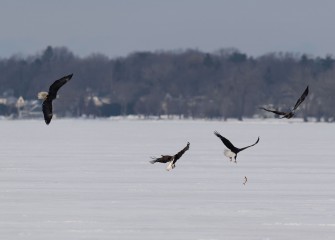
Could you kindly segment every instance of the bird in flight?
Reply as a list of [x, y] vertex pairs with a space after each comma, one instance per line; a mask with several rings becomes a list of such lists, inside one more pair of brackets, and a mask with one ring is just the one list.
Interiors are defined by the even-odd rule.
[[223, 143], [228, 149], [225, 149], [224, 151], [224, 155], [230, 159], [231, 162], [233, 159], [236, 164], [237, 160], [236, 162], [237, 155], [238, 153], [246, 149], [255, 145], [259, 142], [259, 136], [255, 143], [251, 145], [246, 147], [240, 148], [235, 147], [230, 141], [221, 135], [216, 131], [214, 131], [214, 134], [219, 138], [220, 138]]
[[44, 116], [45, 123], [48, 125], [50, 123], [53, 116], [52, 106], [52, 102], [55, 98], [56, 100], [58, 90], [66, 83], [72, 78], [73, 74], [72, 74], [65, 76], [57, 80], [49, 87], [49, 91], [47, 92], [39, 92], [38, 95], [38, 99], [40, 99], [44, 100], [42, 104], [42, 109]]
[[263, 107], [260, 107], [260, 109], [262, 109], [266, 111], [274, 113], [283, 117], [280, 118], [285, 118], [289, 119], [293, 117], [295, 113], [295, 112], [298, 107], [305, 99], [309, 92], [309, 87], [307, 86], [305, 90], [292, 109], [293, 110], [291, 110], [287, 112], [282, 112], [277, 110], [273, 110], [267, 109]]
[[169, 171], [176, 167], [175, 166], [176, 161], [188, 150], [189, 150], [190, 143], [188, 142], [186, 147], [177, 153], [178, 154], [172, 155], [161, 155], [161, 157], [159, 158], [153, 157], [151, 158], [154, 159], [149, 162], [153, 164], [157, 162], [164, 163], [169, 163], [166, 169], [168, 171]]

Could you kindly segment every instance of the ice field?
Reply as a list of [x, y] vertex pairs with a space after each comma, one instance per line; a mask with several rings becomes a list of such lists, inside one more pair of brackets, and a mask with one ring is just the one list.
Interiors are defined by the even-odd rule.
[[[164, 121], [152, 120], [66, 120], [54, 119], [48, 127], [42, 120], [0, 121], [1, 136], [0, 141], [0, 240], [76, 240], [80, 239], [151, 240], [191, 240], [281, 239], [335, 239], [335, 124], [291, 122], [287, 120], [230, 122], [197, 120]], [[254, 143], [259, 135], [260, 141], [257, 145], [238, 154], [237, 164], [231, 162], [223, 155], [224, 145], [213, 133], [216, 129], [236, 146], [241, 147]], [[158, 163], [153, 165], [149, 163], [150, 157], [162, 154], [174, 154], [186, 146], [187, 141], [191, 143], [190, 148], [176, 164], [176, 168], [169, 172], [165, 170], [166, 165]], [[248, 177], [248, 182], [243, 186], [244, 176]]]

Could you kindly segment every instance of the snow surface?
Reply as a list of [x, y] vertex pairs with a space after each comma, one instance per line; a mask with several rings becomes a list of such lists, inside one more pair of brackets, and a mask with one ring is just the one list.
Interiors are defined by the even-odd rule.
[[[43, 120], [1, 121], [0, 182], [0, 240], [75, 240], [80, 239], [151, 240], [180, 239], [184, 240], [249, 239], [335, 239], [335, 125], [324, 123], [301, 123], [284, 120], [275, 122], [249, 121], [243, 122], [197, 121], [78, 120], [64, 120], [54, 119], [48, 127]], [[261, 141], [255, 146], [239, 153], [236, 165], [223, 155], [224, 145], [213, 133], [214, 129], [231, 140], [235, 146], [241, 147], [254, 143], [259, 135]], [[175, 154], [190, 141], [190, 148], [176, 164], [176, 168], [167, 172], [165, 164], [149, 164], [150, 157], [162, 154]], [[243, 185], [245, 175], [249, 181]]]

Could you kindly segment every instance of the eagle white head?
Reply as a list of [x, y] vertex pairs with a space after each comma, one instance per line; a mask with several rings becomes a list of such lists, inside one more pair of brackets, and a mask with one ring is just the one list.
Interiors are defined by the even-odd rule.
[[45, 100], [47, 98], [48, 94], [48, 92], [39, 92], [37, 96], [39, 98], [37, 99]]

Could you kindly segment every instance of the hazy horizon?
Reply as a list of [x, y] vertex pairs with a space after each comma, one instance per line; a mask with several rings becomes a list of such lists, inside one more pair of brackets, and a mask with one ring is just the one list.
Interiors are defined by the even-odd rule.
[[0, 39], [1, 46], [0, 57], [5, 58], [17, 54], [28, 55], [35, 54], [43, 50], [48, 46], [59, 47], [66, 47], [78, 56], [83, 57], [96, 53], [101, 53], [110, 57], [124, 56], [137, 51], [165, 51], [183, 49], [197, 49], [201, 51], [213, 52], [223, 48], [235, 48], [251, 56], [259, 56], [271, 52], [285, 52], [304, 53], [316, 56], [332, 55], [335, 51], [335, 34], [331, 29], [331, 25], [335, 20], [335, 16], [332, 10], [335, 6], [335, 2], [327, 0], [320, 1], [286, 0], [278, 2], [262, 0], [258, 0], [246, 2], [242, 1], [216, 0], [205, 1], [195, 0], [170, 1], [170, 2], [149, 0], [137, 1], [130, 0], [120, 1], [79, 1], [75, 0], [63, 1], [49, 1], [35, 0], [27, 2], [18, 2], [3, 0], [0, 12], [0, 24], [2, 31]]

